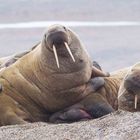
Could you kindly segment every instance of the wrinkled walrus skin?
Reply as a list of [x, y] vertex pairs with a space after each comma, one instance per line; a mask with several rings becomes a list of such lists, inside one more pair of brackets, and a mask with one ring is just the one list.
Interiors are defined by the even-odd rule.
[[132, 112], [140, 111], [140, 63], [137, 63], [131, 67], [130, 68], [123, 81], [120, 87], [119, 94], [120, 94], [118, 100], [119, 104], [119, 108], [123, 110], [126, 110]]
[[[3, 89], [0, 95], [0, 125], [21, 124], [28, 122], [44, 121], [48, 121], [51, 114], [61, 110], [75, 104], [85, 98], [89, 94], [96, 91], [103, 84], [99, 82], [101, 77], [90, 80], [93, 72], [96, 71], [93, 77], [101, 75], [106, 76], [107, 75], [95, 68], [93, 68], [91, 60], [86, 52], [83, 47], [83, 46], [75, 33], [69, 29], [60, 25], [52, 26], [46, 31], [40, 44], [39, 44], [33, 49], [20, 57], [14, 61], [10, 61], [14, 58], [7, 60], [11, 62], [8, 66], [4, 66], [0, 71], [0, 82], [3, 87]], [[68, 53], [68, 48], [65, 48], [67, 44], [72, 54]]]

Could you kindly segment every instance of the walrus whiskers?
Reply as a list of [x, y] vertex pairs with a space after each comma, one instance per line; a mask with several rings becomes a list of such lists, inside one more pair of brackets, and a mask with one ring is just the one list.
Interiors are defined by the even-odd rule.
[[67, 50], [71, 57], [74, 62], [75, 62], [75, 59], [67, 43], [65, 41], [64, 43], [65, 45]]
[[137, 98], [138, 100], [137, 95], [135, 95], [135, 102], [134, 100], [135, 104], [135, 109], [137, 109]]
[[58, 69], [60, 67], [59, 64], [58, 56], [57, 53], [55, 45], [53, 45], [53, 50], [56, 61]]

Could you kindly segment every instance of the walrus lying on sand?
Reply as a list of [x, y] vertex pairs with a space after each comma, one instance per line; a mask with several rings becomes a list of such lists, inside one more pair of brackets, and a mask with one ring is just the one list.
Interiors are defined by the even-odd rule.
[[7, 60], [2, 62], [3, 67], [0, 71], [0, 82], [3, 86], [3, 89], [0, 95], [0, 125], [17, 124], [22, 124], [27, 122], [44, 121], [48, 121], [51, 114], [77, 103], [86, 97], [90, 92], [94, 93], [99, 87], [103, 86], [102, 78], [95, 78], [91, 79], [91, 77], [103, 76], [107, 76], [107, 74], [93, 66], [91, 60], [86, 52], [83, 47], [83, 46], [75, 33], [69, 29], [60, 25], [56, 25], [49, 28], [44, 35], [42, 41], [32, 50], [20, 56], [16, 61], [12, 59], [8, 59], [8, 65], [7, 65]]
[[140, 63], [135, 64], [134, 66], [130, 67], [128, 72], [125, 77], [120, 87], [119, 94], [120, 94], [118, 99], [119, 103], [119, 108], [125, 110], [133, 112], [138, 111], [140, 111]]

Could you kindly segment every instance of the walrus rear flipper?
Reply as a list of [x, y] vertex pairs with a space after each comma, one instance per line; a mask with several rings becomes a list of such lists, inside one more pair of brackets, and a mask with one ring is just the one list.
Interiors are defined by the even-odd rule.
[[100, 103], [101, 102], [97, 103], [94, 105], [89, 106], [87, 107], [87, 111], [92, 117], [93, 118], [98, 118], [108, 114], [112, 112], [114, 112], [114, 110], [108, 103], [104, 102]]

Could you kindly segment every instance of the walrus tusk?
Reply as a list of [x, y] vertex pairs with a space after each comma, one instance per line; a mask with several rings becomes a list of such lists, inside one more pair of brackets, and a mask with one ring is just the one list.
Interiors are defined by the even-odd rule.
[[137, 109], [137, 95], [135, 95], [135, 109]]
[[64, 43], [65, 45], [67, 50], [71, 57], [74, 62], [75, 62], [75, 59], [67, 43], [65, 41]]
[[118, 98], [119, 98], [126, 92], [128, 91], [124, 88], [123, 90], [122, 86], [123, 85], [121, 85], [118, 92]]
[[55, 57], [58, 69], [60, 67], [59, 64], [58, 56], [57, 53], [55, 45], [53, 45], [53, 50]]

